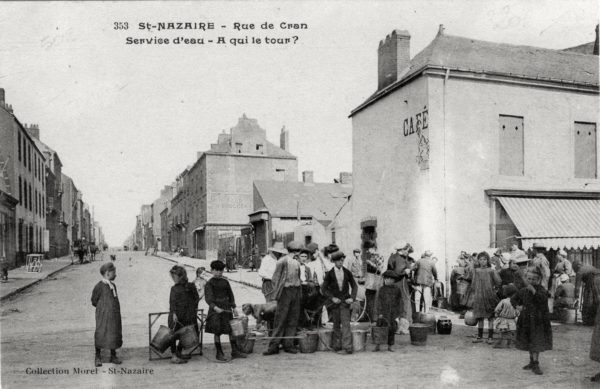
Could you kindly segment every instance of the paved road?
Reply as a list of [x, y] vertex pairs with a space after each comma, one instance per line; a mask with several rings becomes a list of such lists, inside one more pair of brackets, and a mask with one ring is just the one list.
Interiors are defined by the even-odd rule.
[[[531, 387], [588, 387], [586, 379], [600, 369], [600, 365], [587, 359], [592, 328], [579, 326], [554, 326], [555, 349], [540, 356], [546, 374], [539, 377], [520, 369], [528, 360], [527, 353], [514, 350], [492, 350], [488, 344], [471, 344], [473, 328], [461, 326], [456, 323], [451, 336], [431, 336], [426, 347], [410, 346], [409, 336], [397, 336], [396, 353], [383, 352], [379, 353], [365, 352], [347, 356], [340, 356], [330, 352], [264, 357], [255, 353], [247, 359], [223, 364], [213, 363], [214, 349], [207, 343], [204, 357], [195, 357], [187, 365], [172, 365], [166, 360], [148, 362], [147, 313], [167, 310], [171, 282], [168, 272], [173, 263], [154, 257], [146, 257], [139, 253], [119, 253], [117, 262], [118, 276], [116, 281], [119, 291], [122, 308], [124, 347], [120, 352], [129, 374], [111, 374], [111, 365], [106, 363], [96, 374], [75, 374], [76, 368], [89, 369], [93, 367], [94, 310], [89, 301], [91, 290], [100, 277], [98, 272], [101, 262], [73, 266], [17, 296], [2, 303], [1, 323], [1, 368], [2, 388], [138, 388], [173, 387], [240, 388], [331, 387], [335, 388], [460, 387], [526, 388]], [[237, 303], [263, 301], [258, 290], [232, 283]], [[64, 370], [70, 374], [26, 374], [28, 368]], [[257, 344], [255, 351], [262, 352], [265, 344]]]

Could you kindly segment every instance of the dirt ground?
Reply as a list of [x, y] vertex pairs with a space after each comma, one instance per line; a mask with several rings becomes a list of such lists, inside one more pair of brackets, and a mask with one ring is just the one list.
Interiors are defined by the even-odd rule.
[[[528, 362], [528, 354], [517, 350], [492, 349], [491, 345], [471, 343], [475, 328], [463, 326], [460, 320], [454, 320], [452, 335], [430, 335], [425, 346], [411, 346], [409, 335], [397, 335], [395, 352], [372, 352], [373, 345], [369, 344], [368, 351], [345, 356], [326, 351], [307, 354], [264, 356], [259, 354], [266, 349], [266, 342], [257, 341], [253, 354], [246, 359], [223, 363], [214, 363], [214, 348], [207, 336], [203, 356], [196, 356], [186, 365], [172, 365], [168, 360], [148, 361], [148, 313], [168, 309], [169, 270], [173, 263], [155, 258], [134, 255], [132, 261], [117, 261], [118, 275], [117, 279], [123, 314], [124, 347], [119, 353], [125, 363], [117, 367], [107, 363], [94, 374], [93, 351], [94, 312], [88, 300], [91, 290], [98, 279], [98, 263], [71, 268], [50, 280], [45, 281], [2, 305], [1, 326], [1, 370], [2, 388], [155, 388], [159, 387], [204, 388], [315, 388], [440, 388], [445, 387], [476, 388], [573, 388], [600, 387], [589, 382], [589, 377], [600, 370], [600, 365], [588, 359], [592, 327], [553, 325], [554, 350], [542, 353], [540, 359], [544, 375], [537, 376], [520, 368]], [[259, 302], [261, 292], [232, 284], [237, 302]], [[38, 369], [55, 369], [54, 373], [38, 374]]]

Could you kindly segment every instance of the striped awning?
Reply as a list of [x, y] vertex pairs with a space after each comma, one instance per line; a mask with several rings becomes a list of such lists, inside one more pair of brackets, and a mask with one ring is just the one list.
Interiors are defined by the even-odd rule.
[[600, 199], [537, 198], [531, 197], [497, 197], [515, 225], [521, 236], [523, 248], [529, 248], [535, 243], [554, 249], [564, 248], [571, 249], [596, 248], [600, 247]]

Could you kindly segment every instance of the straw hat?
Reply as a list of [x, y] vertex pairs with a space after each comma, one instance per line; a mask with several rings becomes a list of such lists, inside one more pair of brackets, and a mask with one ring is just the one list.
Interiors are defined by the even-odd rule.
[[278, 241], [274, 243], [273, 247], [268, 248], [268, 251], [271, 251], [283, 254], [284, 255], [288, 254], [288, 251], [284, 248], [283, 243], [283, 242]]

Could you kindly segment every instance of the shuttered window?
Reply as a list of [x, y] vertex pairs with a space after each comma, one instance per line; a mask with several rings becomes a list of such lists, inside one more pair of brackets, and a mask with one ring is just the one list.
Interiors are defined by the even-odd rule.
[[595, 123], [589, 123], [575, 122], [574, 129], [574, 176], [577, 178], [597, 178], [597, 131]]
[[499, 115], [499, 174], [510, 176], [522, 176], [524, 173], [524, 136], [523, 117], [504, 115]]

